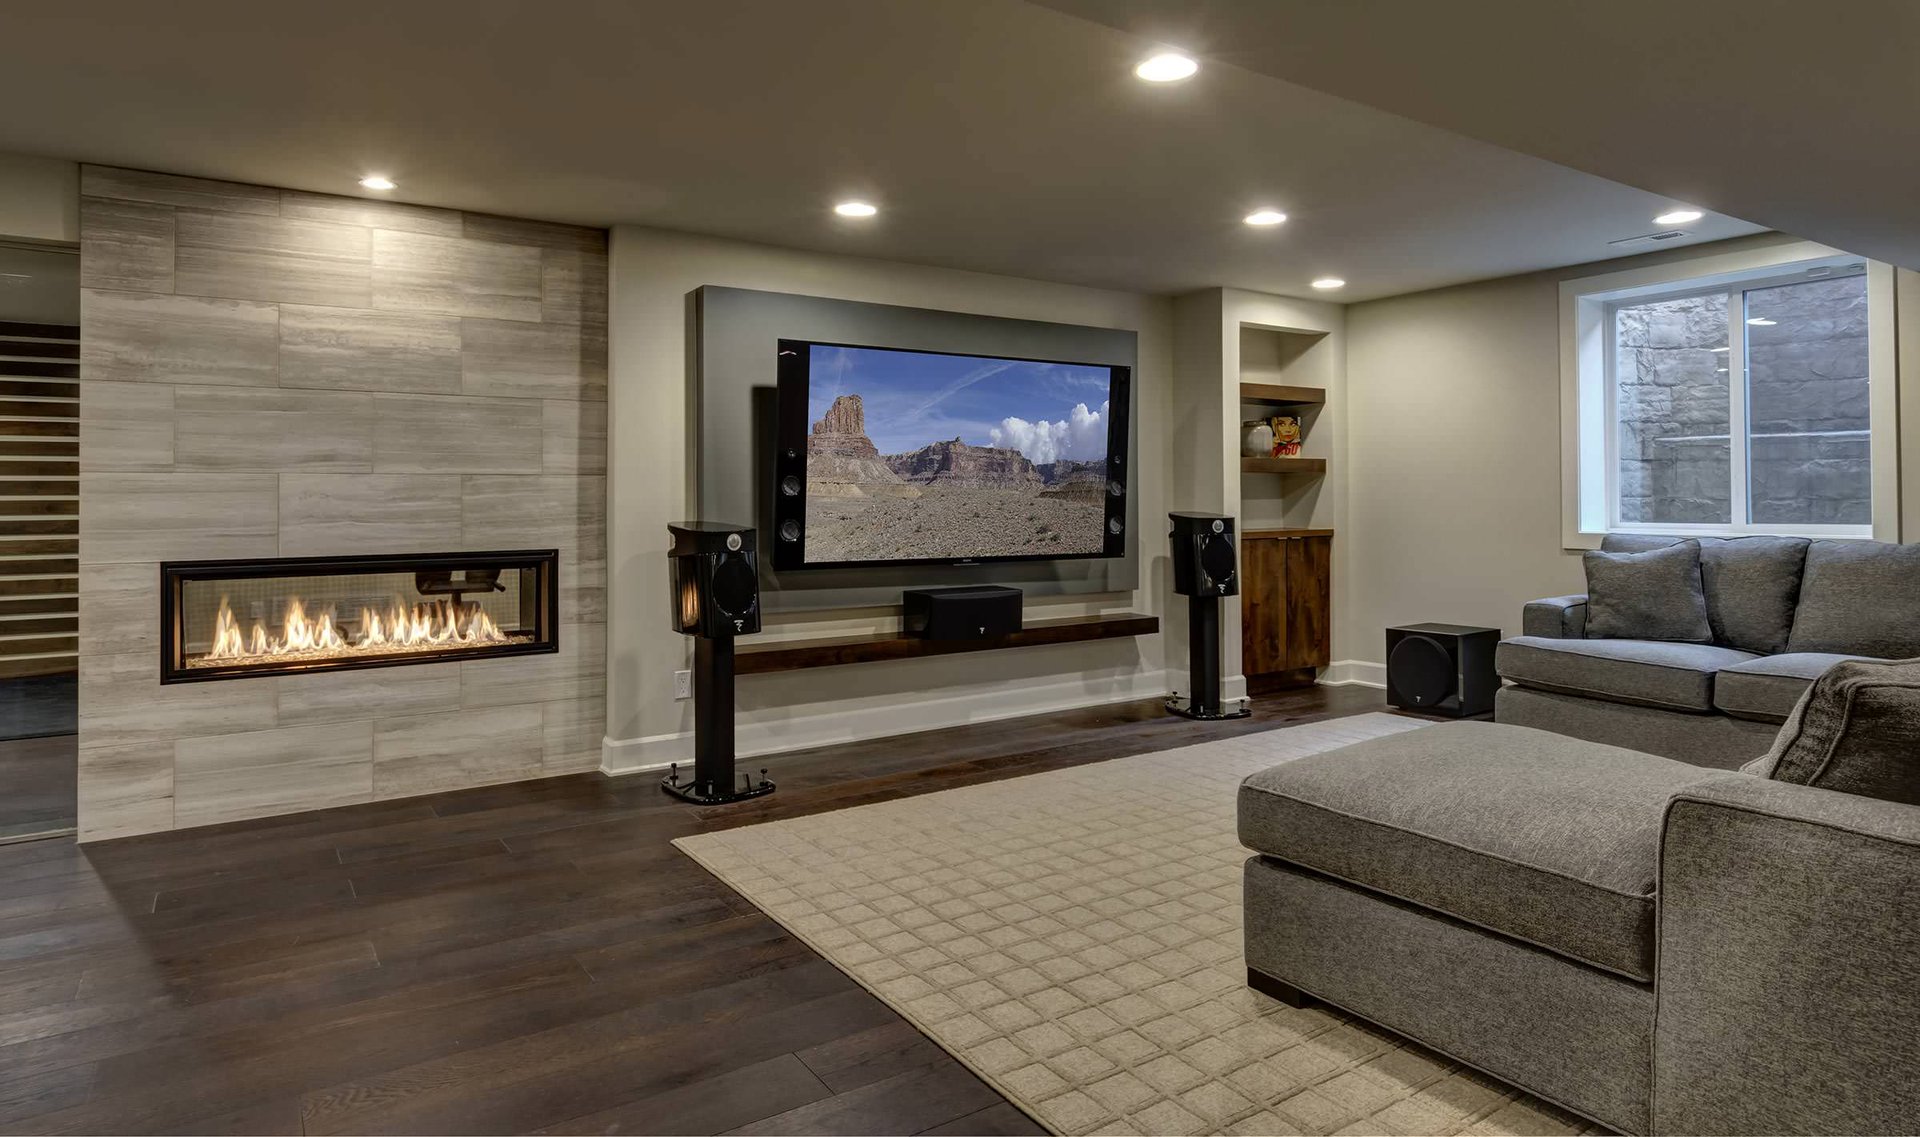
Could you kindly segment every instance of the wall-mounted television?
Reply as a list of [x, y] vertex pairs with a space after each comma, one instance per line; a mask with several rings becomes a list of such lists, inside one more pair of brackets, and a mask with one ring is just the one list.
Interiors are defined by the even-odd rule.
[[778, 448], [772, 497], [774, 564], [778, 570], [1117, 557], [1125, 555], [1129, 368], [1105, 364], [974, 355], [783, 339], [778, 342]]

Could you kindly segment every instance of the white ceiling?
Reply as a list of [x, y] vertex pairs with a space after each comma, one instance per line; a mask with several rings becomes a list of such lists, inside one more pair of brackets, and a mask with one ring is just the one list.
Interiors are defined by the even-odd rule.
[[[1667, 199], [1236, 67], [1210, 63], [1193, 81], [1160, 89], [1135, 81], [1130, 68], [1151, 44], [1140, 36], [1018, 0], [719, 0], [596, 3], [585, 0], [346, 0], [300, 4], [231, 0], [69, 0], [0, 9], [0, 39], [16, 47], [0, 75], [0, 149], [342, 193], [366, 170], [392, 174], [403, 200], [589, 224], [634, 222], [779, 244], [1137, 290], [1170, 292], [1221, 284], [1296, 295], [1325, 273], [1347, 277], [1346, 301], [1608, 257], [1610, 240], [1645, 232]], [[880, 202], [882, 216], [859, 224], [831, 217], [829, 204], [855, 193]], [[1710, 216], [1688, 238], [1703, 241], [1756, 230], [1746, 223]], [[1246, 228], [1240, 216], [1270, 204], [1293, 218], [1272, 231]]]
[[1143, 35], [1166, 37], [1210, 58], [1248, 68], [1863, 255], [1920, 269], [1920, 65], [1920, 4], [1910, 0], [1559, 0], [1451, 0], [1416, 4], [1397, 0], [1035, 0]]

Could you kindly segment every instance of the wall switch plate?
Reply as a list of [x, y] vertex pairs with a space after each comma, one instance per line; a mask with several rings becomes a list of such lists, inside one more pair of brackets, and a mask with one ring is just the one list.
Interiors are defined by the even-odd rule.
[[692, 683], [690, 670], [676, 670], [674, 674], [674, 699], [679, 700], [684, 700], [692, 697]]

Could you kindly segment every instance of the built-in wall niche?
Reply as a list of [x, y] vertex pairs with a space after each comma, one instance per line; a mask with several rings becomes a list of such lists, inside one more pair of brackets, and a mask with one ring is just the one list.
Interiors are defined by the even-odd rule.
[[1327, 333], [1242, 324], [1239, 330], [1239, 388], [1241, 429], [1249, 422], [1285, 417], [1298, 423], [1297, 453], [1241, 457], [1241, 518], [1246, 526], [1285, 526], [1289, 521], [1310, 516], [1332, 453], [1315, 429], [1326, 401], [1326, 387], [1333, 362], [1328, 353]]

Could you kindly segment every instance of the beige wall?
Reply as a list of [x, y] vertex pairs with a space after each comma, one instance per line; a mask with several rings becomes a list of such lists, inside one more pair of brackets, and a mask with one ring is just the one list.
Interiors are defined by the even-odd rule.
[[[667, 627], [666, 524], [690, 513], [690, 293], [705, 285], [733, 286], [844, 299], [1136, 330], [1140, 336], [1136, 384], [1136, 492], [1144, 555], [1137, 592], [1059, 602], [1030, 601], [1029, 618], [1096, 609], [1163, 611], [1167, 576], [1163, 531], [1151, 520], [1169, 509], [1170, 302], [1160, 298], [850, 257], [800, 252], [635, 227], [618, 227], [612, 237], [609, 707], [607, 769], [634, 769], [689, 755], [692, 703], [672, 698], [672, 672], [688, 666], [690, 642]], [[739, 686], [741, 751], [755, 753], [1164, 692], [1161, 636], [1080, 645], [1064, 645], [742, 678]], [[763, 634], [770, 637], [894, 628], [894, 612], [866, 609], [782, 617]]]
[[[605, 649], [605, 232], [378, 202], [87, 166], [81, 180], [80, 837], [97, 839], [592, 769], [600, 763]], [[158, 561], [549, 547], [561, 554], [559, 654], [161, 686], [158, 682]]]
[[52, 159], [0, 153], [0, 238], [20, 238], [34, 241], [72, 243], [79, 241], [78, 202], [78, 167], [75, 163]]
[[[1383, 659], [1383, 628], [1404, 622], [1435, 621], [1492, 626], [1516, 635], [1525, 600], [1585, 589], [1580, 557], [1562, 549], [1560, 428], [1559, 283], [1569, 279], [1793, 240], [1771, 234], [1706, 246], [1506, 278], [1356, 304], [1348, 307], [1348, 534], [1343, 597], [1336, 595], [1336, 617], [1349, 658], [1379, 664]], [[1903, 308], [1912, 312], [1912, 274], [1901, 274]], [[1920, 335], [1920, 322], [1903, 319], [1902, 345]], [[1903, 368], [1907, 386], [1920, 379], [1920, 370]]]

